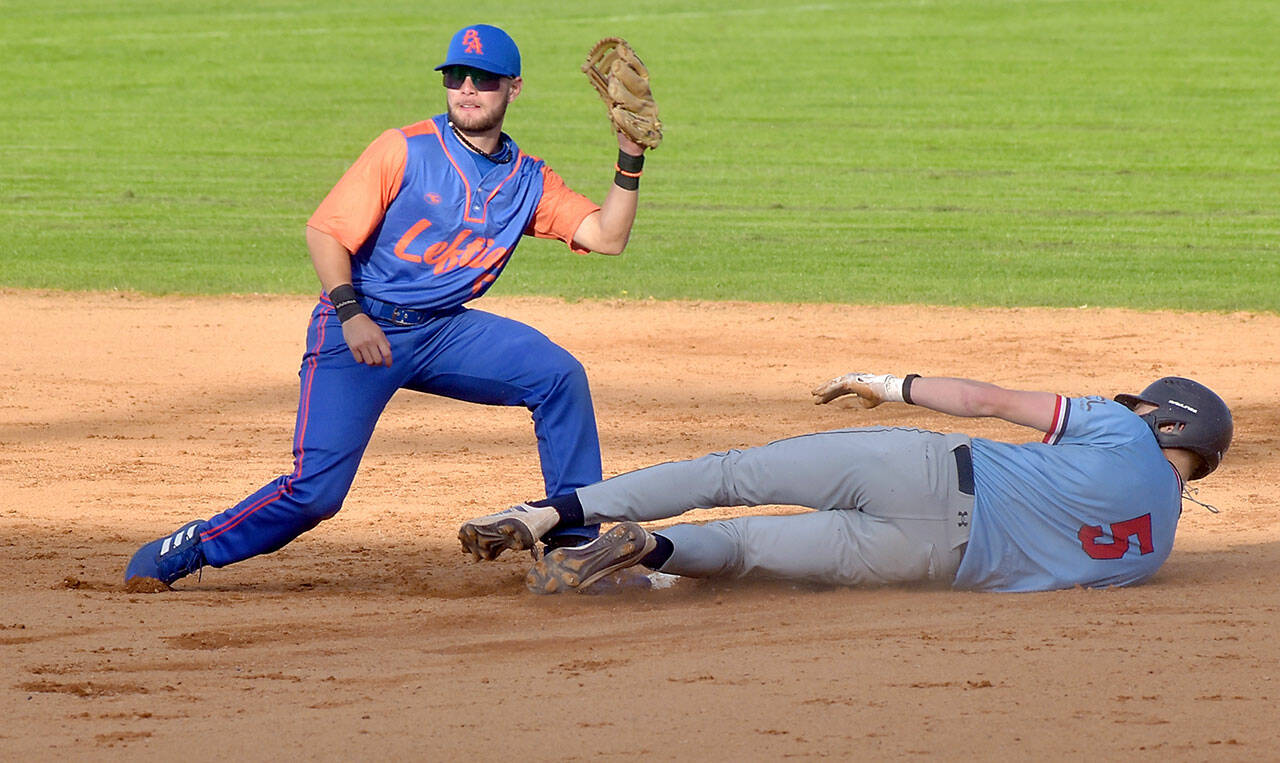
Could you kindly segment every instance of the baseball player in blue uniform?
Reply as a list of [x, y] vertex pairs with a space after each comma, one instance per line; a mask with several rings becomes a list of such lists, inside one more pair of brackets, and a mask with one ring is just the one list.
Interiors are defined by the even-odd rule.
[[[397, 389], [409, 389], [487, 405], [521, 405], [531, 410], [547, 495], [559, 495], [601, 480], [601, 457], [588, 381], [581, 363], [542, 334], [521, 323], [464, 306], [485, 293], [504, 268], [524, 235], [560, 239], [574, 252], [622, 253], [636, 214], [643, 147], [621, 134], [614, 182], [601, 206], [573, 191], [543, 161], [522, 151], [502, 127], [507, 107], [522, 92], [521, 61], [516, 43], [500, 28], [476, 24], [458, 31], [451, 40], [441, 70], [448, 112], [380, 135], [345, 173], [308, 222], [306, 237], [314, 267], [324, 290], [312, 314], [300, 374], [300, 399], [293, 442], [294, 468], [215, 517], [193, 522], [140, 548], [128, 564], [124, 579], [138, 587], [167, 585], [207, 565], [219, 567], [278, 549], [340, 510], [379, 415]], [[548, 539], [550, 543], [581, 543], [599, 534], [589, 525]]]
[[[556, 549], [536, 562], [526, 580], [532, 591], [545, 593], [586, 588], [605, 575], [638, 564], [666, 573], [694, 577], [755, 575], [828, 584], [868, 585], [940, 580], [966, 590], [1015, 591], [1130, 585], [1150, 578], [1170, 554], [1187, 481], [1200, 479], [1215, 471], [1232, 438], [1232, 417], [1223, 399], [1199, 383], [1176, 376], [1159, 379], [1137, 395], [1070, 398], [1050, 393], [1012, 390], [974, 380], [857, 373], [838, 377], [813, 391], [817, 404], [852, 394], [868, 409], [886, 401], [903, 402], [962, 417], [991, 416], [1044, 432], [1042, 441], [1022, 444], [908, 428], [874, 427], [824, 432], [642, 469], [548, 499], [519, 506], [465, 523], [458, 534], [464, 549], [478, 559], [492, 559], [507, 548], [532, 548], [542, 534], [587, 523], [619, 522], [589, 545]], [[696, 508], [785, 504], [817, 510], [796, 515], [744, 517], [698, 525], [682, 524], [650, 532], [636, 522], [674, 517]]]

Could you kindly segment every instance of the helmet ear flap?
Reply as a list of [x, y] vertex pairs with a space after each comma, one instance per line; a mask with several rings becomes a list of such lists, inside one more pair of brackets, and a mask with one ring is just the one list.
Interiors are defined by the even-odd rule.
[[1157, 420], [1157, 410], [1153, 410], [1138, 416], [1148, 425], [1157, 440], [1163, 447], [1163, 443], [1160, 443], [1160, 435], [1159, 424]]

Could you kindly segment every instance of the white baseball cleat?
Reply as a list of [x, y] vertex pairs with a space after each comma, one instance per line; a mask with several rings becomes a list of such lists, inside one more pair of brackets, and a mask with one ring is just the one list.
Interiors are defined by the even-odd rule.
[[559, 522], [559, 515], [553, 507], [534, 507], [527, 504], [520, 504], [505, 510], [469, 521], [463, 524], [457, 534], [464, 551], [470, 553], [475, 560], [493, 560], [505, 550], [524, 550], [534, 548], [540, 538]]
[[615, 526], [595, 540], [582, 546], [557, 548], [535, 563], [526, 576], [526, 585], [533, 593], [552, 594], [572, 589], [580, 592], [611, 573], [637, 564], [657, 546], [656, 540], [644, 528], [633, 522], [624, 522]]

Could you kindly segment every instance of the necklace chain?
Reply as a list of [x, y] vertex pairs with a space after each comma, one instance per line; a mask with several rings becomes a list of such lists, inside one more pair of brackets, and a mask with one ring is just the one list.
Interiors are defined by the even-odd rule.
[[469, 141], [460, 131], [452, 121], [449, 121], [449, 125], [455, 136], [470, 150], [496, 163], [504, 163], [510, 160], [510, 156], [505, 143], [500, 138], [499, 143], [499, 147], [492, 153], [484, 151]]

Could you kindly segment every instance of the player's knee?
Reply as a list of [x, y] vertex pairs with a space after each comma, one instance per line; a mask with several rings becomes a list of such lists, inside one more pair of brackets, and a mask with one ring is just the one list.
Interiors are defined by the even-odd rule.
[[315, 506], [309, 514], [309, 516], [318, 522], [330, 519], [338, 513], [342, 506], [341, 501], [334, 503], [327, 503]]
[[564, 380], [564, 386], [578, 390], [585, 391], [589, 388], [589, 384], [586, 371], [583, 365], [575, 358], [569, 357], [568, 361], [563, 366], [561, 372], [561, 376]]
[[294, 500], [301, 514], [317, 523], [332, 517], [341, 509], [347, 493], [347, 489], [324, 485], [316, 486], [295, 486], [293, 494]]
[[589, 383], [585, 368], [578, 360], [566, 352], [556, 359], [549, 368], [549, 395], [554, 394], [576, 396], [589, 394]]
[[556, 347], [554, 352], [546, 353], [545, 360], [549, 369], [554, 375], [567, 377], [578, 376], [585, 378], [585, 370], [580, 361], [567, 351], [562, 348]]
[[331, 518], [337, 514], [342, 506], [342, 501], [326, 501], [316, 503], [302, 504], [303, 511], [304, 515], [317, 523]]

